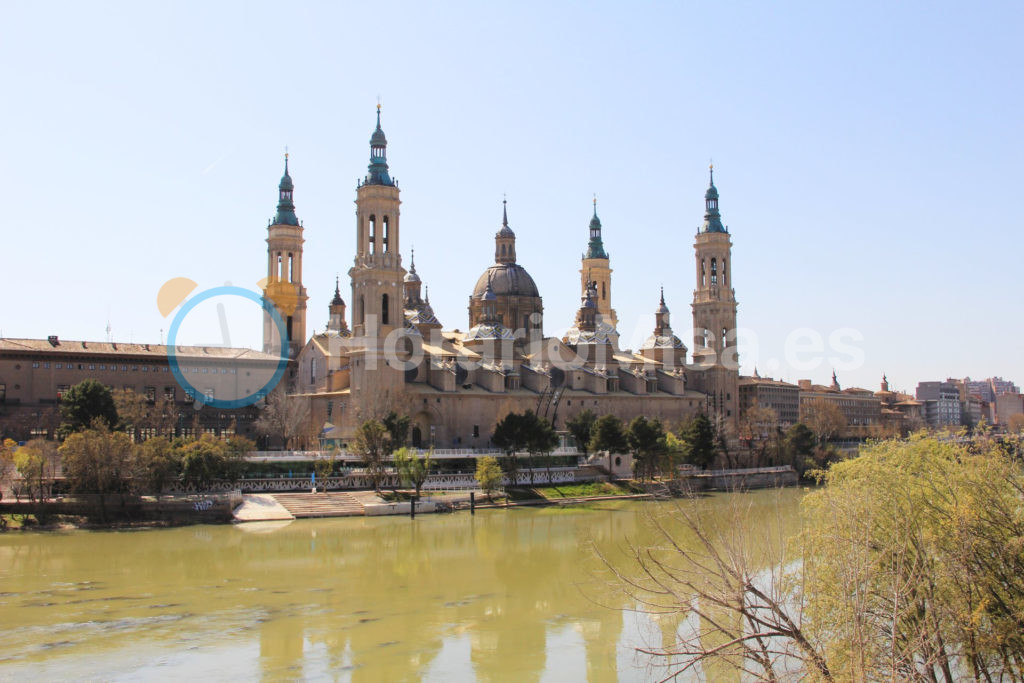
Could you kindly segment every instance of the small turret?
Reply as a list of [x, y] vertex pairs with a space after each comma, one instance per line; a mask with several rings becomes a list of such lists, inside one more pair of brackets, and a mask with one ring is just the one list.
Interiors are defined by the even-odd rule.
[[377, 104], [377, 125], [370, 139], [371, 155], [366, 178], [363, 184], [393, 186], [394, 182], [389, 175], [386, 154], [387, 141], [380, 122], [381, 105]]
[[509, 227], [507, 215], [507, 200], [503, 200], [503, 213], [502, 226], [495, 236], [495, 263], [516, 263], [516, 236], [513, 230]]
[[724, 233], [728, 230], [722, 225], [719, 209], [719, 196], [718, 191], [713, 182], [713, 165], [709, 165], [709, 170], [710, 178], [709, 187], [705, 193], [706, 211], [701, 232], [715, 232]]

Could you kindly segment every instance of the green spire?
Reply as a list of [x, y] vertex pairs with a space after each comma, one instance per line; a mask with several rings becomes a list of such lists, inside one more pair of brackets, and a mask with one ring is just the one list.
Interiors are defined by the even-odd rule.
[[389, 176], [386, 158], [386, 151], [387, 141], [380, 122], [380, 105], [377, 104], [377, 126], [370, 139], [371, 153], [370, 162], [364, 184], [393, 186], [394, 182]]
[[706, 206], [706, 210], [704, 223], [700, 232], [712, 232], [727, 233], [726, 229], [722, 224], [718, 206], [719, 198], [718, 192], [713, 181], [713, 164], [709, 166], [710, 178], [709, 187], [705, 194]]
[[277, 212], [272, 224], [298, 226], [299, 222], [295, 212], [295, 207], [293, 201], [293, 195], [294, 185], [288, 169], [288, 154], [286, 151], [285, 156], [285, 170], [279, 185], [279, 202], [277, 206]]
[[596, 195], [594, 199], [593, 217], [590, 222], [589, 227], [590, 237], [588, 245], [588, 249], [584, 257], [588, 259], [607, 259], [608, 256], [603, 247], [602, 234], [602, 225], [596, 211]]

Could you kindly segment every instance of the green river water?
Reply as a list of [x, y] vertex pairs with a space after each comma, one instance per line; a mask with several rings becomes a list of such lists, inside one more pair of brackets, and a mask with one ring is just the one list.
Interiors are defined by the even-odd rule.
[[[666, 514], [673, 503], [614, 501], [572, 507], [477, 511], [417, 517], [353, 518], [125, 531], [9, 532], [0, 536], [0, 680], [308, 679], [354, 681], [627, 681], [656, 679], [665, 672], [633, 651], [637, 645], [670, 643], [678, 622], [620, 609], [632, 606], [620, 591], [608, 586], [595, 546], [624, 568], [630, 566], [621, 550], [625, 541], [650, 541], [649, 513]], [[797, 531], [799, 489], [711, 495], [700, 502], [724, 520], [738, 504], [745, 510], [746, 539], [754, 546], [770, 535]]]

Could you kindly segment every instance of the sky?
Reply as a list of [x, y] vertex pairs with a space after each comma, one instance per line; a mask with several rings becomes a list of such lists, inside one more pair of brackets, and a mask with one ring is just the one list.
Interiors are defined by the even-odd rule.
[[[579, 271], [595, 194], [613, 271], [612, 294], [624, 346], [636, 349], [651, 332], [661, 285], [678, 335], [692, 348], [693, 236], [703, 217], [709, 160], [713, 159], [722, 215], [732, 235], [742, 372], [825, 383], [835, 367], [842, 385], [877, 388], [884, 372], [896, 389], [912, 390], [921, 380], [999, 375], [1024, 383], [1024, 316], [1020, 316], [1024, 160], [1023, 3], [655, 3], [518, 2], [514, 3], [24, 3], [6, 2], [0, 27], [0, 184], [4, 189], [2, 240], [6, 281], [0, 301], [0, 335], [104, 340], [151, 342], [164, 340], [172, 320], [156, 308], [157, 291], [171, 277], [189, 277], [203, 290], [227, 283], [253, 289], [266, 270], [266, 225], [274, 213], [285, 148], [289, 150], [297, 212], [305, 227], [304, 283], [309, 292], [307, 333], [324, 329], [337, 275], [346, 301], [355, 243], [354, 188], [366, 170], [377, 102], [381, 103], [391, 173], [401, 186], [401, 251], [416, 249], [416, 266], [444, 328], [466, 330], [468, 295], [492, 257], [504, 196], [519, 258], [544, 296], [546, 334], [562, 336], [579, 308]], [[258, 311], [232, 322], [231, 343], [259, 348], [262, 334]]]

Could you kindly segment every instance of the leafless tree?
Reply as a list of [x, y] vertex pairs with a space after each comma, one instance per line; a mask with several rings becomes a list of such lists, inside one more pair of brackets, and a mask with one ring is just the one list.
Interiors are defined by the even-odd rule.
[[281, 438], [285, 449], [293, 448], [297, 439], [308, 429], [308, 425], [310, 410], [309, 400], [303, 397], [289, 396], [282, 388], [274, 391], [267, 397], [266, 404], [254, 426], [258, 433], [274, 438]]

